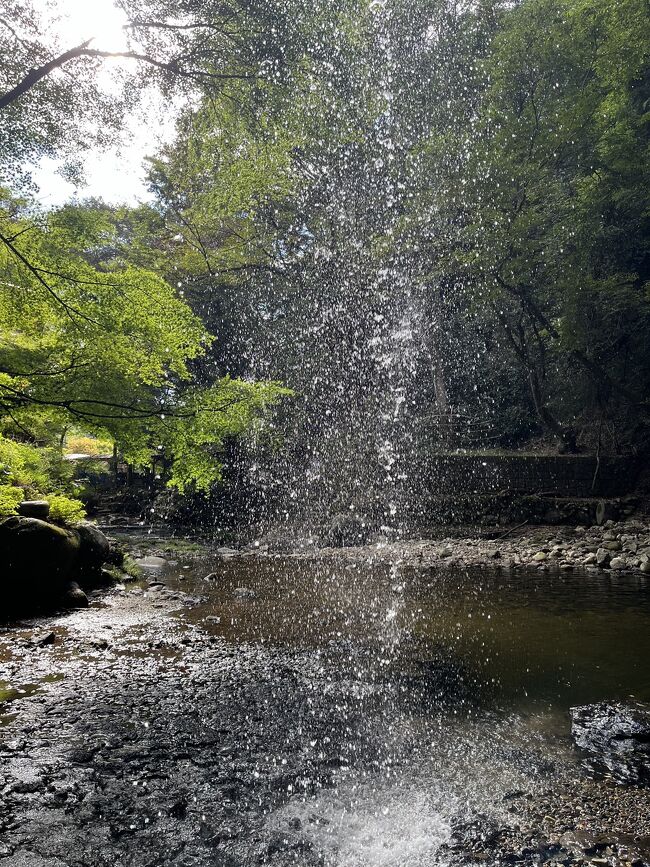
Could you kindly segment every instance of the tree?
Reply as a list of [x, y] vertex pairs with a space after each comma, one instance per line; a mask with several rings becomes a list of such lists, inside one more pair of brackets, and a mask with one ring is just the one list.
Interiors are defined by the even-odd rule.
[[[72, 422], [117, 442], [129, 461], [140, 466], [151, 464], [152, 454], [164, 459], [168, 481], [182, 490], [191, 485], [205, 490], [219, 475], [221, 450], [225, 439], [254, 429], [269, 405], [286, 392], [276, 383], [243, 382], [212, 371], [199, 383], [195, 380], [196, 365], [213, 341], [201, 321], [157, 269], [152, 237], [161, 231], [160, 218], [150, 209], [114, 212], [96, 203], [43, 214], [4, 190], [0, 215], [0, 422], [4, 436], [23, 443], [23, 449], [52, 445]], [[97, 48], [92, 37], [79, 45], [65, 46], [53, 39], [47, 25], [47, 8], [5, 0], [0, 10], [0, 47], [6, 60], [0, 70], [0, 144], [4, 179], [20, 186], [29, 163], [46, 154], [74, 158], [87, 146], [103, 146], [123, 131], [124, 113], [152, 83], [169, 93], [176, 88], [218, 93], [229, 82], [276, 73], [281, 59], [264, 35], [271, 26], [281, 38], [284, 26], [280, 9], [268, 4], [148, 2], [126, 3], [128, 47], [115, 52]], [[111, 58], [132, 64], [132, 74], [117, 66], [115, 87], [106, 92], [98, 83], [98, 66]], [[7, 445], [7, 466], [16, 449]]]
[[150, 466], [154, 455], [168, 461], [167, 482], [182, 490], [190, 486], [206, 490], [220, 475], [220, 453], [225, 439], [249, 431], [267, 407], [286, 391], [276, 383], [256, 383], [222, 378], [198, 388], [189, 366], [210, 347], [213, 339], [174, 288], [155, 273], [123, 259], [118, 238], [119, 223], [107, 209], [67, 207], [38, 217], [26, 212], [20, 202], [5, 195], [0, 212], [0, 232], [4, 245], [0, 260], [0, 418], [3, 436], [38, 445], [54, 445], [72, 423], [117, 442], [126, 459], [138, 467]]
[[576, 450], [578, 429], [594, 427], [593, 415], [628, 428], [647, 412], [648, 356], [643, 342], [648, 322], [648, 220], [646, 186], [648, 167], [647, 63], [650, 50], [647, 10], [642, 2], [627, 0], [614, 8], [607, 2], [569, 4], [563, 0], [527, 0], [504, 15], [486, 70], [490, 86], [482, 106], [478, 140], [473, 153], [465, 261], [483, 305], [493, 309], [511, 350], [526, 374], [538, 417], [545, 428], [558, 437], [569, 450]]
[[[69, 45], [54, 37], [50, 19], [55, 15], [51, 6], [31, 0], [0, 0], [0, 125], [1, 181], [6, 185], [19, 181], [27, 166], [43, 156], [66, 156], [75, 164], [80, 153], [90, 147], [105, 146], [124, 134], [124, 113], [135, 106], [142, 92], [153, 86], [169, 97], [176, 92], [191, 97], [223, 93], [233, 81], [247, 80], [264, 82], [278, 80], [292, 55], [302, 50], [306, 24], [323, 12], [316, 6], [313, 11], [301, 4], [267, 0], [229, 0], [122, 0], [117, 4], [125, 13], [124, 31], [127, 44], [123, 50], [106, 50], [96, 45], [98, 33], [91, 33], [81, 44]], [[101, 87], [97, 72], [112, 60], [112, 87]]]
[[[436, 178], [424, 174], [435, 165], [432, 138], [458, 147], [466, 135], [465, 117], [473, 112], [476, 50], [485, 50], [486, 25], [442, 2], [384, 5], [349, 2], [329, 11], [329, 30], [323, 27], [278, 82], [241, 82], [227, 94], [206, 100], [185, 115], [177, 141], [155, 160], [152, 176], [160, 207], [175, 239], [174, 261], [188, 277], [190, 303], [227, 338], [217, 348], [217, 363], [226, 370], [286, 381], [298, 395], [283, 421], [286, 439], [281, 476], [304, 494], [306, 477], [315, 497], [332, 498], [346, 481], [361, 493], [395, 480], [413, 465], [412, 454], [449, 381], [450, 400], [459, 405], [461, 391], [474, 395], [477, 349], [469, 335], [464, 344], [471, 361], [452, 383], [453, 362], [463, 365], [459, 336], [467, 317], [446, 287], [443, 305], [436, 259], [453, 232], [441, 196], [442, 178], [458, 172], [462, 157], [450, 148]], [[435, 159], [445, 157], [441, 144]]]

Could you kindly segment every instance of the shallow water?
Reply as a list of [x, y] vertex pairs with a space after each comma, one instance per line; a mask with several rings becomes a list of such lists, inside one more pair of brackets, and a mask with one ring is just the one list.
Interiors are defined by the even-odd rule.
[[[427, 867], [457, 863], [449, 848], [455, 829], [482, 816], [507, 828], [520, 822], [512, 792], [538, 793], [583, 773], [570, 739], [568, 709], [573, 704], [630, 697], [650, 701], [650, 593], [643, 579], [605, 575], [421, 570], [407, 564], [358, 564], [287, 557], [191, 557], [181, 552], [161, 568], [150, 568], [140, 585], [49, 625], [67, 639], [15, 661], [15, 671], [39, 689], [10, 695], [12, 716], [2, 731], [15, 738], [15, 706], [35, 701], [23, 732], [39, 731], [43, 756], [29, 767], [58, 768], [59, 784], [84, 795], [81, 804], [96, 803], [92, 816], [81, 810], [34, 811], [39, 794], [25, 794], [25, 820], [37, 841], [54, 820], [61, 828], [46, 846], [66, 863], [230, 865], [268, 864], [331, 867]], [[168, 599], [167, 592], [183, 591], [203, 600], [191, 608]], [[95, 758], [68, 761], [70, 746], [88, 748]], [[189, 806], [174, 813], [179, 791]], [[64, 674], [59, 682], [44, 681], [52, 670]], [[58, 733], [59, 718], [69, 727], [64, 738]], [[24, 773], [19, 756], [10, 773]], [[108, 649], [96, 639], [109, 636]], [[171, 618], [168, 605], [180, 605]]]
[[[233, 642], [250, 641], [325, 648], [342, 643], [373, 656], [376, 664], [398, 665], [435, 648], [461, 664], [469, 681], [495, 706], [518, 710], [567, 710], [571, 705], [632, 697], [650, 701], [650, 584], [646, 578], [632, 575], [438, 569], [418, 570], [412, 567], [317, 562], [288, 557], [236, 559], [223, 562], [202, 562], [188, 570], [167, 569], [166, 580], [175, 587], [189, 588], [209, 598], [184, 617]], [[213, 580], [201, 580], [209, 573]]]
[[[331, 785], [310, 796], [296, 794], [268, 820], [271, 828], [299, 827], [327, 864], [339, 867], [419, 867], [437, 862], [458, 817], [486, 813], [506, 822], [504, 795], [513, 790], [529, 791], [579, 772], [579, 756], [570, 742], [568, 709], [575, 704], [632, 697], [650, 701], [650, 591], [644, 579], [595, 574], [417, 569], [412, 567], [318, 562], [291, 558], [257, 558], [205, 563], [180, 573], [169, 569], [167, 581], [203, 594], [208, 601], [180, 616], [229, 641], [307, 650], [323, 662], [323, 693], [330, 696], [333, 726], [350, 726], [351, 755], [335, 773]], [[354, 728], [360, 716], [364, 719], [363, 731]]]

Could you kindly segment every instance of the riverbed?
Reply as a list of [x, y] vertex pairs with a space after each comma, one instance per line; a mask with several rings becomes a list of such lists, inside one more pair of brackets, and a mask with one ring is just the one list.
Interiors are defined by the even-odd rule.
[[407, 867], [475, 863], [625, 863], [650, 854], [650, 801], [646, 790], [616, 787], [610, 780], [591, 777], [570, 737], [569, 708], [576, 704], [620, 699], [650, 701], [650, 595], [643, 576], [554, 571], [450, 568], [398, 560], [372, 563], [313, 557], [218, 555], [205, 547], [134, 538], [130, 543], [144, 559], [143, 580], [94, 595], [89, 609], [15, 625], [0, 633], [0, 865], [69, 865], [322, 865], [326, 867]]

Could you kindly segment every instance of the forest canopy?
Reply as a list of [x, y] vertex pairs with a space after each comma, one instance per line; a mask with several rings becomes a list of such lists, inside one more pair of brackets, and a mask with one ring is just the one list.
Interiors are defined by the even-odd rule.
[[[283, 479], [289, 489], [301, 473], [351, 474], [351, 467], [378, 466], [390, 478], [418, 449], [559, 448], [563, 451], [642, 451], [647, 440], [650, 384], [649, 133], [650, 111], [650, 20], [644, 0], [528, 0], [461, 4], [438, 0], [343, 0], [305, 4], [284, 0], [224, 3], [147, 0], [117, 3], [129, 16], [128, 37], [110, 94], [98, 87], [98, 74], [109, 55], [87, 43], [66, 47], [41, 30], [27, 4], [1, 0], [0, 140], [4, 189], [0, 205], [0, 444], [8, 500], [26, 483], [44, 492], [66, 489], [58, 457], [67, 431], [77, 429], [115, 442], [127, 461], [142, 468], [158, 454], [165, 479], [180, 490], [207, 489], [218, 479], [224, 442], [262, 427], [274, 404], [273, 440], [282, 443]], [[87, 147], [102, 148], [120, 129], [126, 111], [151, 86], [182, 103], [173, 143], [150, 155], [150, 203], [130, 209], [84, 200], [49, 211], [39, 210], [26, 167], [47, 153], [73, 161]], [[28, 449], [37, 471], [20, 470]]]

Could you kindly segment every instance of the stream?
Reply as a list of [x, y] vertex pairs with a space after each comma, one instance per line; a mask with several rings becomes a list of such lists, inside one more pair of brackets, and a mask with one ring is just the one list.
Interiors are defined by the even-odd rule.
[[423, 867], [435, 864], [541, 862], [550, 860], [563, 832], [608, 836], [612, 846], [629, 837], [640, 850], [648, 844], [640, 828], [650, 823], [650, 805], [642, 790], [632, 796], [602, 780], [589, 780], [570, 736], [569, 707], [587, 702], [650, 698], [650, 595], [644, 578], [630, 576], [421, 569], [415, 563], [363, 564], [285, 556], [218, 557], [207, 549], [153, 550], [143, 542], [145, 579], [93, 597], [90, 609], [20, 624], [0, 632], [0, 865], [217, 865], [292, 864], [331, 867]]

